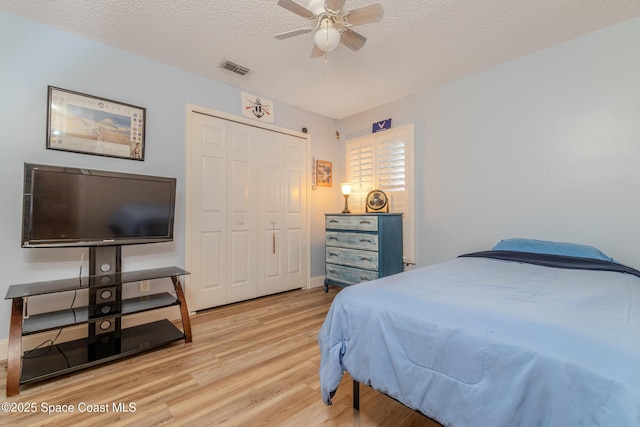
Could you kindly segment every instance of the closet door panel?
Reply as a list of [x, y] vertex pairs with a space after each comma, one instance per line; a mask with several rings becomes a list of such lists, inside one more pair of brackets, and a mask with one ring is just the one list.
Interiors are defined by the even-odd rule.
[[281, 206], [282, 208], [282, 186], [281, 182], [282, 166], [278, 164], [272, 156], [262, 170], [264, 179], [263, 190], [264, 197], [263, 199], [264, 213], [261, 217], [261, 222], [264, 228], [262, 250], [260, 254], [260, 265], [258, 275], [260, 295], [269, 294], [268, 286], [265, 288], [265, 282], [277, 280], [281, 277], [282, 231]]
[[282, 166], [278, 165], [267, 164], [264, 167], [263, 177], [264, 181], [263, 189], [264, 199], [264, 210], [271, 219], [277, 219], [276, 217], [281, 214], [282, 204], [282, 185], [281, 180], [282, 170]]
[[226, 188], [223, 187], [223, 183], [227, 181], [224, 178], [226, 169], [222, 158], [211, 156], [204, 156], [202, 159], [202, 173], [201, 192], [200, 196], [202, 200], [202, 214], [206, 216], [208, 221], [214, 223], [220, 219], [215, 216], [220, 216], [224, 217], [225, 213], [224, 199], [223, 195], [226, 194]]
[[283, 161], [284, 151], [281, 134], [263, 130], [259, 132], [260, 146], [262, 150], [262, 164], [260, 168], [262, 172], [263, 180], [259, 185], [261, 189], [261, 203], [263, 213], [258, 215], [260, 227], [263, 232], [263, 242], [259, 247], [263, 250], [259, 253], [258, 274], [258, 291], [260, 295], [266, 295], [280, 291], [280, 286], [282, 282], [283, 238], [283, 208], [285, 203], [283, 199], [284, 193], [283, 173], [284, 169]]
[[287, 269], [286, 273], [289, 277], [298, 275], [302, 273], [302, 263], [300, 247], [302, 243], [301, 229], [289, 229], [287, 232], [287, 261], [286, 265]]
[[226, 165], [227, 149], [227, 124], [223, 120], [201, 115], [194, 115], [192, 123], [191, 160], [190, 167], [192, 168], [191, 211], [189, 220], [190, 240], [189, 250], [192, 255], [188, 291], [190, 298], [189, 305], [192, 311], [222, 304], [227, 301], [226, 286], [227, 277], [226, 256], [226, 239], [227, 217], [226, 209], [227, 187], [227, 169]]
[[[201, 257], [200, 262], [202, 266], [201, 271], [202, 277], [201, 287], [203, 291], [221, 291], [225, 294], [223, 287], [226, 279], [219, 273], [226, 270], [222, 264], [221, 256], [224, 252], [224, 238], [221, 232], [207, 232], [202, 234], [201, 245]], [[210, 254], [216, 254], [213, 256]]]
[[289, 289], [303, 286], [308, 275], [306, 262], [309, 246], [306, 236], [306, 190], [307, 186], [306, 175], [306, 144], [296, 137], [286, 136], [284, 140], [284, 146], [286, 150], [285, 164], [286, 168], [285, 180], [287, 196], [284, 221], [286, 230], [286, 251], [287, 255], [284, 259], [283, 271], [285, 272], [283, 287]]
[[229, 134], [230, 143], [229, 158], [229, 176], [228, 223], [227, 228], [230, 234], [229, 245], [227, 254], [230, 267], [228, 297], [228, 303], [249, 299], [257, 296], [255, 266], [257, 259], [255, 247], [257, 236], [255, 226], [256, 196], [255, 189], [254, 166], [256, 156], [254, 152], [256, 144], [254, 128], [231, 123]]

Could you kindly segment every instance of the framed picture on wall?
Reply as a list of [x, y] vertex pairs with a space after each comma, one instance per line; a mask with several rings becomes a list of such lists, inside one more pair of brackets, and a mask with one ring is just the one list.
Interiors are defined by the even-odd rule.
[[317, 185], [320, 187], [332, 187], [332, 163], [327, 161], [317, 160], [316, 165], [316, 173]]
[[144, 161], [145, 149], [145, 135], [146, 109], [128, 104], [55, 87], [48, 86], [47, 148], [51, 149]]

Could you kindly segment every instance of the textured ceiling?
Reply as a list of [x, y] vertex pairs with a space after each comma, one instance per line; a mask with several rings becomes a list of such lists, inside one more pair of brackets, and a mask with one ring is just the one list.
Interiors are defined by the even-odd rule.
[[[342, 45], [328, 55], [328, 63], [323, 58], [310, 59], [313, 32], [285, 40], [275, 40], [275, 34], [307, 26], [308, 21], [277, 5], [275, 0], [0, 0], [0, 9], [39, 22], [237, 87], [263, 97], [274, 99], [333, 118], [341, 118], [513, 59], [640, 15], [640, 0], [379, 0], [384, 9], [383, 21], [359, 26], [354, 29], [367, 38], [366, 46], [355, 52]], [[218, 67], [225, 59], [252, 69], [251, 73], [242, 77]], [[374, 0], [347, 0], [346, 10], [369, 4]], [[309, 0], [298, 0], [301, 4], [308, 5]]]

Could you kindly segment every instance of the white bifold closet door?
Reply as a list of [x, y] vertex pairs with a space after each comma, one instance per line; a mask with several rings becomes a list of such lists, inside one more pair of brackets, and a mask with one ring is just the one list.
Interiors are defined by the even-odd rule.
[[306, 194], [308, 139], [192, 111], [189, 170], [191, 185], [188, 210], [187, 268], [192, 274], [188, 277], [187, 296], [190, 309], [199, 310], [307, 286], [309, 281], [308, 260], [309, 245]]

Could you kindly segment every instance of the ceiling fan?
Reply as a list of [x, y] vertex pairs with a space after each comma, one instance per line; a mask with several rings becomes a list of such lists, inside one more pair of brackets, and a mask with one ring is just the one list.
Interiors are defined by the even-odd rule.
[[352, 30], [353, 26], [380, 21], [383, 16], [383, 9], [381, 3], [374, 3], [351, 10], [344, 10], [345, 0], [311, 0], [307, 8], [293, 0], [279, 0], [278, 5], [315, 23], [314, 26], [294, 30], [278, 34], [274, 37], [281, 40], [315, 31], [314, 38], [314, 46], [311, 54], [312, 58], [320, 57], [333, 50], [341, 43], [355, 51], [363, 47], [366, 41], [365, 37]]

